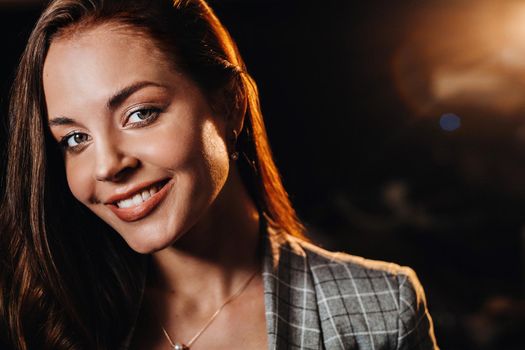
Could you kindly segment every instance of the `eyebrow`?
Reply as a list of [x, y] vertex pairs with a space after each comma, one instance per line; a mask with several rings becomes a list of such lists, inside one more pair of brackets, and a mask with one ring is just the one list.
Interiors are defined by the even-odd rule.
[[[110, 98], [106, 104], [106, 106], [109, 110], [113, 110], [124, 102], [131, 95], [139, 90], [144, 88], [148, 86], [153, 86], [158, 87], [165, 88], [165, 86], [152, 82], [148, 81], [139, 81], [128, 86], [120, 90], [112, 96]], [[76, 124], [75, 120], [71, 118], [61, 116], [49, 120], [48, 124], [50, 128], [51, 127], [63, 125], [71, 125]]]
[[75, 124], [75, 121], [73, 119], [65, 117], [58, 117], [51, 119], [48, 123], [49, 127], [52, 127], [62, 125], [70, 125]]
[[122, 89], [116, 93], [108, 100], [107, 105], [108, 110], [114, 110], [118, 106], [124, 102], [127, 98], [137, 91], [145, 87], [150, 86], [165, 88], [165, 86], [153, 82], [147, 81], [139, 81], [128, 86]]

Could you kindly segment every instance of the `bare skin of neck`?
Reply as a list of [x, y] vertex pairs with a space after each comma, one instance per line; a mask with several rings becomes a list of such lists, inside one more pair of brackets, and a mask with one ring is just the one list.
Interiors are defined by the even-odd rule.
[[[243, 332], [257, 335], [243, 344], [257, 348], [266, 348], [266, 332], [265, 327], [263, 285], [261, 276], [262, 258], [260, 253], [259, 214], [234, 167], [224, 187], [207, 214], [205, 220], [202, 220], [171, 246], [153, 254], [148, 279], [143, 307], [150, 309], [144, 311], [143, 319], [149, 319], [152, 328], [142, 336], [151, 339], [158, 339], [158, 344], [147, 341], [148, 348], [166, 348], [166, 340], [159, 325], [163, 326], [172, 334], [176, 334], [186, 342], [198, 332], [215, 311], [255, 273], [255, 277], [243, 293], [228, 305], [213, 322], [191, 349], [197, 349], [207, 345], [206, 338], [216, 338], [232, 327], [232, 322], [243, 321], [247, 324], [252, 324], [254, 329], [247, 329]], [[236, 348], [232, 344], [228, 344], [228, 348]], [[139, 343], [145, 345], [143, 338]]]

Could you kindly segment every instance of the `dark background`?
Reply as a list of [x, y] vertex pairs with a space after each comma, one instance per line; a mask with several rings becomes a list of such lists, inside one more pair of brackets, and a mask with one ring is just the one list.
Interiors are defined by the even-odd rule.
[[[519, 26], [522, 1], [486, 0], [307, 1], [215, 0], [211, 4], [236, 41], [251, 73], [258, 84], [271, 143], [287, 189], [312, 238], [324, 247], [376, 259], [386, 260], [413, 267], [424, 285], [439, 345], [443, 349], [482, 349], [499, 350], [522, 349], [525, 330], [525, 123], [525, 29], [525, 9], [522, 33]], [[0, 6], [0, 33], [3, 42], [0, 63], [1, 109], [5, 116], [8, 91], [19, 56], [42, 6], [40, 1], [11, 2]], [[2, 117], [1, 150], [5, 148], [5, 117]]]

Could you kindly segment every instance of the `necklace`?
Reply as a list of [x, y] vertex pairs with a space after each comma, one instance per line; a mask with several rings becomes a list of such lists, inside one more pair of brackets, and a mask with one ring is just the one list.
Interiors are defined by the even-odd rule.
[[244, 284], [219, 307], [202, 328], [198, 331], [192, 339], [186, 344], [179, 342], [174, 343], [166, 330], [162, 325], [161, 327], [163, 332], [171, 346], [173, 350], [189, 350], [192, 345], [199, 337], [209, 326], [219, 314], [223, 309], [226, 305], [235, 299], [244, 292], [244, 291], [258, 272], [258, 269], [251, 276]]

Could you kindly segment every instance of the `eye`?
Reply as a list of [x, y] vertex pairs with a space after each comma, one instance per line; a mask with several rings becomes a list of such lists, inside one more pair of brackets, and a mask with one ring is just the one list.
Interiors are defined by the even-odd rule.
[[143, 109], [137, 110], [131, 113], [128, 118], [127, 123], [130, 124], [146, 124], [153, 121], [159, 115], [160, 111], [159, 109], [153, 108], [145, 108]]
[[77, 132], [75, 132], [70, 134], [63, 137], [60, 143], [64, 148], [69, 148], [73, 149], [78, 147], [82, 145], [84, 143], [90, 140], [90, 138], [88, 134]]

